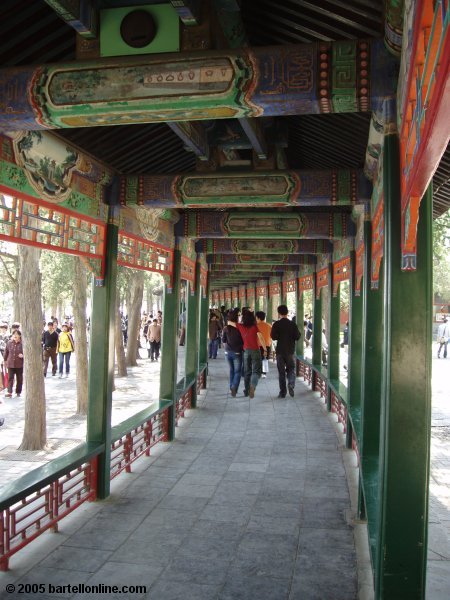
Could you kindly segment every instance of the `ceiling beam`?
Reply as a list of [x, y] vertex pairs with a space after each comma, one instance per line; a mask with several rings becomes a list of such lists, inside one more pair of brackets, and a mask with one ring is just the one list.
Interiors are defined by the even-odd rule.
[[92, 0], [44, 0], [58, 15], [58, 16], [84, 38], [93, 39], [97, 36], [98, 30], [98, 11], [94, 6]]
[[292, 206], [322, 206], [327, 205], [348, 206], [370, 202], [373, 187], [364, 175], [363, 170], [347, 169], [348, 170], [306, 171], [257, 171], [206, 173], [199, 172], [187, 174], [169, 175], [144, 175], [123, 177], [121, 183], [121, 204], [126, 205], [140, 204], [152, 208], [213, 208], [237, 206], [271, 206], [275, 207]]
[[399, 61], [389, 54], [382, 40], [346, 40], [329, 43], [247, 48], [231, 50], [115, 57], [48, 65], [36, 65], [0, 69], [0, 128], [5, 130], [83, 127], [106, 125], [158, 122], [346, 112], [373, 112], [380, 123], [395, 123], [395, 104]]
[[266, 253], [273, 255], [280, 254], [327, 254], [333, 251], [333, 243], [327, 239], [316, 239], [310, 240], [306, 239], [298, 240], [259, 240], [237, 239], [203, 239], [196, 242], [196, 251], [207, 254], [221, 255], [241, 253], [259, 256]]
[[200, 160], [205, 161], [209, 160], [210, 154], [210, 148], [208, 142], [206, 129], [203, 123], [197, 122], [187, 122], [168, 122], [167, 124], [178, 137], [184, 142], [186, 150], [194, 153]]
[[198, 239], [203, 237], [210, 238], [272, 239], [322, 239], [326, 238], [332, 240], [344, 239], [355, 236], [356, 226], [350, 214], [339, 212], [263, 212], [257, 211], [251, 212], [203, 210], [199, 211], [186, 211], [175, 225], [175, 235], [189, 237]]
[[241, 267], [244, 269], [254, 270], [255, 266], [262, 265], [291, 265], [289, 266], [311, 265], [316, 263], [316, 257], [308, 255], [300, 255], [264, 254], [260, 255], [254, 254], [235, 254], [237, 255], [227, 254], [223, 255], [217, 254], [206, 254], [207, 263], [211, 265], [211, 270], [230, 269]]
[[200, 20], [200, 8], [201, 0], [170, 0], [170, 4], [173, 6], [183, 24], [189, 27], [199, 24]]

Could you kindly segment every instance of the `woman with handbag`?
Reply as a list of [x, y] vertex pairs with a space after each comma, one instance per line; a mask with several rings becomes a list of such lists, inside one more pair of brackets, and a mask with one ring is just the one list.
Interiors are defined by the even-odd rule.
[[265, 348], [265, 343], [264, 338], [258, 330], [254, 313], [249, 310], [242, 310], [242, 323], [237, 323], [237, 327], [241, 334], [243, 341], [244, 357], [243, 361], [244, 373], [244, 396], [254, 397], [255, 392], [257, 385], [262, 373], [262, 363], [260, 347]]

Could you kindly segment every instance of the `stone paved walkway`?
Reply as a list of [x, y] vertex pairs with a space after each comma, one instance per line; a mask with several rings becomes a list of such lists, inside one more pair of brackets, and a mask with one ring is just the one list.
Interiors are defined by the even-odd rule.
[[[357, 597], [356, 558], [350, 497], [345, 470], [344, 454], [351, 458], [353, 453], [344, 449], [330, 417], [321, 403], [299, 382], [294, 399], [279, 400], [275, 371], [259, 384], [253, 401], [243, 397], [231, 398], [227, 392], [227, 368], [223, 360], [212, 361], [208, 392], [200, 397], [198, 410], [191, 410], [178, 429], [176, 442], [162, 445], [152, 458], [139, 460], [138, 472], [122, 476], [110, 499], [84, 508], [78, 518], [72, 515], [67, 529], [63, 521], [60, 534], [46, 534], [36, 543], [42, 555], [38, 558], [25, 560], [19, 555], [11, 561], [12, 571], [0, 577], [1, 584], [14, 581], [17, 589], [20, 583], [70, 583], [134, 585], [147, 585], [147, 595], [125, 595], [129, 598], [174, 599], [306, 599], [349, 600]], [[57, 537], [60, 542], [56, 548], [47, 540]]]
[[[353, 452], [343, 448], [343, 437], [322, 403], [299, 379], [294, 399], [278, 400], [275, 366], [266, 380], [261, 380], [254, 399], [228, 397], [225, 362], [211, 361], [209, 388], [199, 399], [199, 406], [180, 421], [175, 443], [158, 445], [149, 457], [135, 462], [132, 474], [124, 474], [113, 481], [111, 497], [107, 501], [84, 505], [61, 522], [59, 534], [46, 533], [11, 559], [11, 572], [0, 574], [0, 591], [8, 584], [26, 583], [147, 585], [147, 594], [106, 595], [110, 598], [193, 599], [334, 599], [371, 599], [365, 526], [352, 522], [356, 506], [357, 470]], [[432, 456], [427, 600], [448, 600], [450, 585], [450, 413], [446, 383], [448, 362], [433, 360], [433, 385]], [[58, 451], [68, 449], [60, 440], [76, 444], [84, 435], [84, 426], [74, 414], [74, 379], [47, 381], [49, 402], [49, 435]], [[145, 360], [126, 380], [118, 380], [113, 420], [115, 424], [142, 408], [143, 396], [157, 395], [158, 365]], [[11, 400], [0, 406], [0, 411], [7, 416], [7, 427], [0, 430], [0, 468], [3, 482], [48, 460], [46, 453], [29, 461], [8, 459], [5, 449], [12, 452], [20, 441], [20, 400]], [[90, 594], [38, 595], [42, 597], [95, 598]], [[7, 594], [5, 598], [25, 598], [24, 594]], [[58, 426], [57, 413], [64, 415]]]

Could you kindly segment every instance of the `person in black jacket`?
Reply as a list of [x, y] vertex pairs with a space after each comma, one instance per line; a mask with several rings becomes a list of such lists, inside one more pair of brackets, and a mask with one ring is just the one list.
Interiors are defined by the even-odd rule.
[[300, 337], [300, 333], [296, 324], [289, 320], [288, 315], [288, 307], [285, 305], [280, 305], [277, 310], [280, 318], [272, 324], [271, 337], [277, 342], [276, 349], [276, 358], [279, 377], [279, 384], [280, 390], [278, 398], [286, 398], [286, 379], [287, 377], [289, 395], [293, 398], [296, 378], [295, 367], [295, 343]]
[[224, 328], [222, 334], [222, 341], [224, 345], [225, 355], [228, 362], [230, 373], [230, 389], [232, 397], [236, 397], [242, 373], [243, 347], [243, 341], [240, 333], [236, 326], [238, 319], [239, 312], [238, 309], [228, 311], [227, 316], [227, 324]]
[[55, 376], [57, 371], [57, 354], [58, 334], [55, 329], [53, 321], [49, 321], [47, 324], [47, 330], [44, 331], [42, 335], [43, 361], [43, 371], [44, 377], [46, 377], [49, 361], [51, 358], [52, 366], [52, 376]]

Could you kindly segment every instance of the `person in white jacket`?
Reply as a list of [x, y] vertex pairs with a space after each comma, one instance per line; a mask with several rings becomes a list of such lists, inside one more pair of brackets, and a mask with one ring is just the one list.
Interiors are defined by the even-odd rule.
[[437, 341], [439, 345], [437, 355], [438, 358], [440, 358], [440, 354], [443, 346], [444, 348], [443, 358], [447, 358], [447, 346], [449, 341], [450, 335], [450, 327], [448, 322], [446, 318], [444, 318], [443, 322], [439, 325], [438, 330], [437, 337]]

